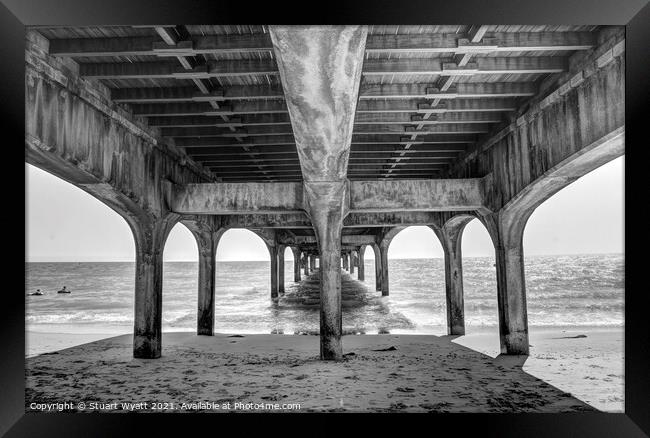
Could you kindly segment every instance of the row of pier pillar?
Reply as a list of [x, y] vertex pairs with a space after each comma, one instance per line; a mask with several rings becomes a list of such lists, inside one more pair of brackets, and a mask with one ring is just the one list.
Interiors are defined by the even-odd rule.
[[[271, 258], [271, 298], [276, 298], [285, 292], [285, 246], [269, 247]], [[290, 247], [293, 253], [294, 283], [302, 280], [302, 275], [308, 276], [320, 266], [320, 257], [316, 254], [305, 252], [297, 248]], [[365, 281], [365, 256], [366, 244], [358, 248], [360, 249], [341, 252], [341, 268], [354, 275], [356, 270], [358, 280]], [[371, 245], [375, 253], [375, 286], [377, 291], [381, 291], [383, 296], [389, 296], [387, 251], [381, 251], [378, 245]]]
[[[495, 243], [497, 282], [497, 294], [502, 352], [509, 354], [528, 354], [528, 334], [522, 244], [523, 226], [509, 223], [510, 229], [500, 225], [498, 220], [482, 220]], [[162, 256], [165, 239], [175, 222], [150, 223], [145, 227], [133, 227], [136, 244], [136, 278], [134, 356], [144, 358], [160, 357], [161, 345], [162, 298]], [[322, 253], [290, 246], [294, 256], [294, 281], [298, 282], [318, 268], [321, 275], [321, 289], [326, 275], [338, 275], [336, 280], [340, 286], [340, 274], [342, 268], [354, 274], [356, 269], [359, 280], [365, 280], [364, 253], [368, 245], [374, 250], [376, 289], [381, 291], [383, 296], [389, 295], [388, 252], [390, 241], [399, 230], [395, 229], [392, 235], [379, 239], [380, 243], [360, 246], [353, 250], [341, 249], [330, 255], [327, 263]], [[442, 244], [445, 257], [445, 283], [448, 333], [452, 335], [465, 335], [461, 242], [462, 230], [471, 217], [465, 217], [457, 220], [451, 220], [443, 227], [434, 229]], [[212, 335], [214, 330], [215, 284], [215, 264], [217, 243], [225, 230], [197, 229], [190, 228], [196, 239], [199, 251], [199, 276], [197, 334], [202, 335]], [[287, 246], [275, 244], [268, 247], [271, 257], [271, 297], [275, 299], [285, 292], [284, 263], [284, 252]], [[333, 315], [337, 318], [333, 323], [335, 328], [339, 325], [340, 305], [334, 301], [332, 310], [326, 308], [324, 316]], [[325, 293], [321, 291], [321, 300], [332, 292], [328, 288]], [[336, 299], [336, 286], [327, 286], [333, 288]]]

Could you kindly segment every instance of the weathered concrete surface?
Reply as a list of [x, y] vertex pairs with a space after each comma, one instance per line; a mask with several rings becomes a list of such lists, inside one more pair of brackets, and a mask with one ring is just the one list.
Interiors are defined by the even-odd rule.
[[589, 54], [574, 55], [570, 61], [571, 70], [548, 88], [550, 94], [541, 97], [519, 112], [511, 124], [468, 154], [447, 175], [451, 177], [470, 178], [492, 174], [493, 183], [485, 192], [485, 203], [494, 213], [480, 215], [495, 245], [501, 346], [502, 352], [508, 354], [525, 354], [529, 353], [523, 245], [522, 240], [526, 222], [536, 208], [555, 193], [585, 174], [624, 153], [624, 34], [619, 32]]
[[[403, 212], [395, 211], [397, 212], [355, 213], [351, 213], [346, 216], [344, 220], [344, 227], [349, 228], [380, 228], [397, 226], [430, 225], [441, 227], [449, 216], [449, 213], [443, 212], [421, 212], [417, 211]], [[475, 212], [467, 211], [460, 211], [453, 214], [472, 214]]]
[[484, 192], [485, 186], [490, 184], [490, 176], [483, 178], [457, 179], [404, 180], [384, 181], [350, 181], [350, 211], [356, 213], [420, 211], [438, 211], [475, 210], [484, 209]]
[[262, 183], [251, 182], [249, 183], [221, 183], [174, 185], [169, 192], [168, 203], [172, 211], [185, 214], [217, 214], [221, 215], [249, 213], [299, 213], [304, 211], [303, 200], [303, 188], [301, 183], [288, 182]]
[[[484, 198], [485, 187], [490, 184], [490, 175], [482, 178], [375, 181], [349, 181], [350, 195], [345, 200], [347, 210], [351, 213], [374, 213], [436, 211], [461, 211], [470, 210], [485, 211]], [[303, 184], [296, 182], [250, 183], [212, 183], [177, 185], [171, 184], [166, 192], [166, 200], [171, 211], [181, 214], [215, 214], [220, 215], [243, 214], [296, 214], [306, 210]]]
[[[624, 135], [624, 93], [625, 79], [624, 56], [624, 35], [622, 31], [588, 55], [576, 57], [569, 72], [562, 76], [554, 88], [553, 92], [522, 109], [512, 123], [469, 153], [447, 173], [451, 178], [474, 178], [492, 174], [492, 181], [485, 193], [487, 206], [493, 211], [506, 207], [524, 191], [531, 191], [531, 185], [546, 185], [549, 177], [567, 177], [564, 181], [555, 181], [550, 189], [541, 190], [536, 202], [529, 203], [531, 207], [539, 204], [566, 185], [598, 166], [624, 153], [622, 140], [617, 146], [602, 140]], [[596, 154], [590, 165], [567, 167], [570, 163], [595, 147], [600, 145], [609, 150]], [[562, 167], [567, 168], [563, 175], [556, 173]]]
[[299, 156], [304, 180], [308, 182], [315, 181], [335, 181], [345, 179], [363, 62], [367, 30], [366, 26], [270, 26], [269, 31], [272, 40]]
[[214, 217], [189, 220], [185, 219], [180, 222], [188, 228], [195, 238], [198, 250], [198, 278], [197, 335], [213, 336], [214, 332], [214, 322], [216, 267], [216, 253], [218, 244], [221, 237], [227, 230], [223, 228], [219, 228], [214, 225]]
[[358, 252], [358, 280], [363, 281], [365, 280], [365, 252], [366, 246], [364, 245], [362, 246], [361, 246]]
[[341, 301], [341, 271], [340, 266], [341, 244], [341, 237], [343, 221], [345, 192], [347, 188], [345, 181], [339, 182], [312, 182], [304, 184], [308, 194], [310, 214], [318, 241], [318, 245], [320, 252], [320, 283], [321, 289], [320, 312], [320, 347], [321, 359], [330, 360], [339, 360], [343, 357], [341, 340], [342, 328]]
[[166, 180], [178, 183], [208, 182], [214, 180], [210, 175], [177, 150], [160, 142], [156, 131], [150, 129], [119, 107], [111, 103], [109, 90], [99, 84], [80, 79], [75, 70], [76, 64], [47, 56], [47, 42], [35, 32], [27, 32], [25, 96], [25, 137], [26, 161], [79, 187], [101, 200], [127, 219], [144, 215], [164, 216], [163, 193], [164, 188], [162, 182]]
[[465, 335], [464, 307], [464, 299], [462, 265], [462, 233], [465, 227], [475, 217], [471, 216], [456, 216], [446, 222], [442, 228], [435, 227], [431, 227], [438, 237], [442, 245], [444, 254], [445, 264], [445, 285], [447, 312], [447, 326], [449, 335]]
[[312, 229], [311, 221], [305, 212], [299, 213], [284, 213], [262, 214], [251, 214], [221, 215], [217, 216], [218, 226], [225, 228], [248, 228], [253, 229], [257, 228], [280, 229]]
[[340, 264], [341, 238], [343, 222], [349, 203], [349, 190], [346, 180], [348, 160], [363, 61], [367, 28], [362, 26], [270, 26], [270, 32], [293, 130], [303, 175], [305, 207], [312, 221], [317, 239], [320, 258], [321, 297], [320, 304], [320, 354], [322, 359], [337, 360], [342, 359], [341, 275]]
[[375, 242], [371, 246], [373, 250], [374, 254], [375, 272], [375, 283], [377, 291], [382, 291], [381, 287], [383, 275], [382, 274], [381, 253], [379, 247]]
[[306, 276], [310, 275], [309, 260], [309, 256], [307, 253], [303, 253], [303, 261], [304, 275]]
[[294, 277], [294, 282], [300, 282], [301, 280], [301, 254], [300, 250], [296, 247], [291, 246], [291, 248], [293, 255]]
[[271, 292], [271, 299], [277, 299], [279, 294], [279, 282], [278, 259], [278, 255], [279, 251], [277, 246], [273, 246], [267, 245], [269, 251], [270, 259], [270, 270]]
[[285, 294], [284, 275], [284, 265], [285, 257], [284, 259], [285, 246], [281, 245], [278, 248], [278, 268], [277, 266], [278, 272], [278, 290], [279, 294]]
[[508, 222], [500, 212], [481, 218], [491, 237], [495, 248], [495, 253], [497, 277], [497, 293], [501, 350], [502, 354], [523, 355], [529, 355], [529, 350], [526, 293], [524, 270], [523, 235], [525, 222], [516, 221]]
[[170, 213], [163, 202], [164, 180], [180, 184], [213, 181], [210, 175], [173, 147], [161, 143], [157, 134], [110, 101], [110, 92], [103, 85], [80, 79], [76, 64], [52, 58], [47, 53], [47, 42], [35, 32], [28, 32], [26, 44], [25, 119], [25, 143], [26, 161], [78, 187], [96, 197], [124, 217], [134, 233], [136, 253], [134, 344], [134, 356], [138, 358], [158, 358], [161, 353], [162, 250], [168, 234], [180, 216]]
[[385, 230], [378, 236], [379, 242], [378, 246], [381, 266], [381, 286], [382, 296], [389, 296], [389, 280], [388, 257], [388, 249], [393, 238], [406, 227], [393, 227]]
[[134, 236], [136, 253], [135, 262], [136, 267], [133, 353], [135, 358], [160, 358], [162, 349], [161, 337], [162, 327], [162, 297], [163, 275], [163, 252], [165, 240], [178, 219], [171, 216], [161, 220], [142, 221], [131, 226]]

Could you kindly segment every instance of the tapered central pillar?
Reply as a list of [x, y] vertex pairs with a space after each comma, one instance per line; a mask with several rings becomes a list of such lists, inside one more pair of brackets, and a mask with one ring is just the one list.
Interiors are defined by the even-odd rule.
[[366, 26], [269, 26], [269, 32], [272, 40], [295, 139], [303, 176], [305, 205], [315, 231], [320, 253], [321, 303], [320, 324], [321, 359], [342, 359], [341, 332], [341, 281], [340, 258], [342, 225], [349, 203], [346, 175], [366, 41], [367, 31]]
[[342, 359], [341, 335], [342, 331], [341, 298], [341, 270], [339, 260], [341, 248], [341, 239], [343, 220], [343, 204], [344, 196], [347, 186], [346, 182], [335, 183], [327, 182], [319, 182], [315, 183], [305, 183], [305, 189], [308, 193], [310, 217], [315, 230], [320, 252], [320, 354], [322, 359]]

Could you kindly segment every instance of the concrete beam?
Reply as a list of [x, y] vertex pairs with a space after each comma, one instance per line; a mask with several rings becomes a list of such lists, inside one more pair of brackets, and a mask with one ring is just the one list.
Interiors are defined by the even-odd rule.
[[559, 73], [567, 70], [567, 64], [565, 58], [553, 57], [484, 57], [461, 67], [451, 60], [441, 60], [434, 58], [372, 59], [368, 59], [364, 64], [363, 76], [400, 75], [428, 74], [449, 76], [454, 75], [470, 76], [475, 75], [514, 74], [532, 74]]
[[224, 183], [177, 185], [172, 185], [168, 191], [167, 202], [172, 211], [187, 214], [217, 214], [221, 215], [254, 213], [258, 214], [269, 213], [300, 213], [304, 212], [303, 201], [303, 188], [301, 183]]
[[[532, 51], [568, 51], [589, 49], [595, 45], [595, 35], [590, 32], [551, 32], [509, 33], [490, 33], [481, 45], [471, 44], [471, 35], [444, 34], [422, 35], [369, 35], [365, 53], [457, 53], [466, 52], [470, 53]], [[156, 37], [90, 38], [76, 38], [51, 40], [50, 54], [61, 57], [142, 56], [193, 56], [203, 54], [216, 54], [268, 52], [274, 49], [267, 34], [254, 34], [252, 35], [192, 35], [190, 40], [176, 42], [170, 47], [161, 45]]]
[[[490, 183], [490, 176], [484, 178], [464, 179], [429, 179], [415, 180], [349, 181], [349, 199], [344, 207], [351, 213], [375, 213], [429, 211], [452, 211], [485, 210], [484, 192]], [[304, 212], [308, 209], [304, 184], [297, 182], [280, 182], [270, 183], [261, 182], [257, 183], [213, 183], [178, 185], [169, 183], [165, 192], [167, 204], [172, 212], [183, 214], [213, 214], [222, 215], [245, 214], [287, 214]]]
[[[505, 83], [462, 83], [444, 91], [439, 90], [427, 84], [361, 84], [359, 94], [359, 99], [412, 99], [425, 98], [430, 99], [483, 98], [505, 98], [510, 97], [533, 96], [538, 92], [534, 84], [526, 83]], [[246, 86], [230, 86], [213, 90], [206, 94], [198, 92], [195, 87], [163, 87], [131, 88], [113, 89], [111, 93], [113, 102], [126, 103], [199, 102], [249, 100], [279, 100], [284, 99], [284, 93], [281, 87], [277, 85], [248, 85]]]
[[351, 181], [350, 186], [350, 211], [357, 213], [419, 211], [446, 211], [479, 210], [484, 209], [484, 194], [485, 188], [491, 180], [487, 177], [482, 179], [449, 179], [374, 181]]

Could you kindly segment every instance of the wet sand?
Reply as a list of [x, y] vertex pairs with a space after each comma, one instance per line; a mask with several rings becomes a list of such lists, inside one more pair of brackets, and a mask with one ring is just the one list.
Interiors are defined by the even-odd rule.
[[[343, 342], [346, 356], [343, 362], [326, 362], [318, 360], [319, 339], [315, 336], [251, 335], [202, 337], [187, 332], [163, 334], [163, 357], [154, 361], [132, 358], [132, 336], [125, 335], [102, 340], [26, 359], [26, 410], [30, 412], [31, 403], [73, 402], [72, 410], [78, 410], [77, 403], [86, 402], [85, 411], [122, 411], [121, 402], [169, 403], [160, 407], [182, 411], [208, 410], [198, 402], [229, 403], [232, 411], [237, 403], [252, 403], [254, 411], [256, 404], [277, 403], [281, 410], [283, 403], [299, 404], [301, 409], [284, 409], [289, 411], [406, 412], [558, 412], [591, 411], [592, 407], [521, 369], [522, 358], [501, 356], [493, 358], [453, 342], [453, 337], [422, 335], [383, 335], [345, 336]], [[191, 404], [181, 410], [181, 403]], [[93, 406], [92, 402], [104, 403]]]

